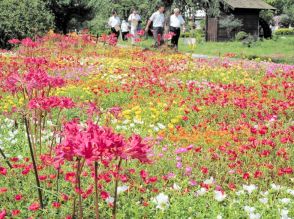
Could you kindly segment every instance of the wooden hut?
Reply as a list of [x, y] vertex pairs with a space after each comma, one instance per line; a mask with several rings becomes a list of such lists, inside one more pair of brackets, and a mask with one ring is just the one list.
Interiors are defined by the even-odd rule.
[[[250, 34], [255, 37], [259, 37], [259, 27], [262, 26], [263, 30], [267, 36], [271, 34], [269, 26], [261, 19], [259, 15], [261, 10], [275, 10], [275, 8], [261, 0], [220, 0], [220, 15], [217, 17], [210, 17], [206, 16], [206, 41], [226, 41], [230, 40], [234, 37], [237, 32], [242, 31]], [[242, 21], [242, 27], [235, 29], [229, 37], [226, 30], [220, 26], [220, 21], [230, 15], [234, 15], [234, 17]]]

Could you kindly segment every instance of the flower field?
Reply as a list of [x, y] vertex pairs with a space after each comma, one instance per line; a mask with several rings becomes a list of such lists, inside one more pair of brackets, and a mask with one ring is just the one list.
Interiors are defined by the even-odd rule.
[[294, 66], [269, 63], [219, 59], [193, 59], [186, 55], [156, 52], [134, 48], [122, 48], [115, 46], [111, 37], [104, 36], [96, 42], [88, 34], [64, 36], [51, 33], [40, 39], [10, 40], [18, 48], [11, 52], [0, 53], [0, 194], [0, 218], [171, 218], [218, 218], [283, 218], [294, 218], [293, 138], [294, 124], [293, 118], [294, 94]]

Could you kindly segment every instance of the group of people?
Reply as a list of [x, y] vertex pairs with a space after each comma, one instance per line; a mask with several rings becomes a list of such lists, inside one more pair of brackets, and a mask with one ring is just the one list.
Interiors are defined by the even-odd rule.
[[[111, 28], [111, 32], [118, 38], [121, 31], [122, 35], [122, 39], [124, 40], [128, 39], [125, 37], [130, 33], [132, 37], [132, 44], [134, 44], [136, 40], [138, 31], [141, 29], [141, 24], [142, 22], [141, 17], [136, 9], [134, 9], [128, 18], [128, 20], [123, 20], [121, 23], [120, 19], [115, 11], [112, 12], [112, 16], [109, 19], [108, 24]], [[165, 22], [166, 21], [164, 13], [166, 8], [163, 6], [159, 6], [157, 11], [152, 14], [148, 21], [145, 30], [147, 34], [152, 25], [152, 30], [154, 41], [154, 47], [158, 47], [164, 43], [163, 34], [164, 34]], [[178, 48], [178, 43], [181, 31], [181, 29], [185, 32], [185, 22], [178, 8], [175, 8], [172, 15], [170, 16], [170, 20], [169, 29], [172, 34], [171, 45], [173, 47], [177, 50]]]

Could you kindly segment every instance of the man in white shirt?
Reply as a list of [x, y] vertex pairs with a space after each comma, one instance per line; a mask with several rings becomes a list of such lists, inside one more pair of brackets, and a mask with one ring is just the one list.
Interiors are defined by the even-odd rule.
[[180, 35], [181, 29], [181, 27], [183, 27], [183, 31], [185, 31], [185, 22], [183, 18], [180, 14], [180, 10], [177, 8], [174, 9], [174, 13], [170, 18], [170, 32], [174, 33], [173, 34], [173, 38], [172, 36], [171, 43], [172, 45], [177, 51], [178, 47], [178, 43]]
[[120, 19], [117, 15], [116, 11], [114, 11], [113, 10], [112, 15], [109, 19], [108, 24], [111, 28], [111, 32], [118, 38], [119, 37], [120, 29]]
[[131, 24], [131, 34], [133, 35], [132, 40], [132, 44], [136, 43], [135, 42], [136, 37], [137, 39], [137, 34], [139, 22], [141, 19], [140, 15], [138, 14], [136, 9], [134, 9], [132, 13], [129, 17], [128, 20]]
[[145, 31], [148, 32], [151, 22], [153, 22], [153, 35], [155, 42], [155, 47], [157, 47], [163, 44], [164, 42], [163, 38], [164, 24], [165, 20], [164, 11], [165, 10], [164, 6], [160, 6], [157, 12], [153, 13], [151, 17], [150, 17], [146, 27]]

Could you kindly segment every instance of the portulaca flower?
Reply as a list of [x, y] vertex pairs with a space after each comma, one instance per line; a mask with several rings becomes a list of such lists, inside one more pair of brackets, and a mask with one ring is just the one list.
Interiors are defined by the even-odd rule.
[[214, 198], [219, 202], [221, 202], [225, 199], [227, 195], [223, 193], [220, 191], [214, 191]]
[[268, 198], [260, 198], [259, 201], [263, 204], [267, 204], [268, 202]]
[[207, 185], [210, 185], [214, 183], [214, 178], [212, 177], [209, 178], [211, 179], [206, 179], [203, 183]]
[[110, 196], [108, 198], [107, 197], [105, 201], [109, 204], [112, 204], [114, 202], [114, 198]]
[[159, 123], [157, 124], [160, 129], [165, 129], [167, 127], [165, 126], [161, 123]]
[[206, 194], [207, 192], [208, 191], [204, 188], [202, 188], [196, 191], [196, 193], [197, 196], [202, 196]]
[[159, 195], [154, 198], [153, 202], [157, 205], [156, 208], [158, 208], [162, 210], [164, 210], [169, 207], [169, 200], [168, 196], [163, 193], [160, 193]]
[[123, 185], [124, 186], [117, 187], [117, 193], [119, 194], [128, 190], [129, 186]]
[[236, 192], [236, 195], [241, 196], [239, 195], [245, 194], [245, 191], [244, 190], [240, 190]]
[[291, 201], [291, 199], [287, 198], [282, 198], [284, 199], [279, 199], [279, 201], [283, 204], [289, 204]]
[[262, 216], [258, 213], [250, 213], [249, 215], [249, 219], [260, 219], [261, 217]]
[[217, 215], [216, 219], [222, 219], [223, 218], [222, 215]]
[[283, 210], [280, 210], [280, 213], [281, 219], [290, 219], [292, 218], [288, 217], [289, 210], [285, 209], [281, 209]]
[[269, 192], [267, 191], [263, 192], [261, 192], [259, 193], [263, 196], [268, 196]]
[[243, 185], [243, 189], [246, 190], [250, 195], [254, 190], [258, 189], [256, 188], [258, 187], [252, 184], [250, 185]]
[[280, 185], [272, 184], [271, 183], [271, 188], [276, 191], [279, 191], [282, 187]]
[[177, 191], [181, 190], [181, 187], [179, 186], [175, 183], [173, 185], [173, 189]]
[[245, 213], [246, 212], [250, 214], [254, 213], [255, 212], [255, 208], [253, 207], [248, 206], [244, 206]]
[[294, 190], [290, 189], [287, 189], [287, 193], [293, 196], [294, 196]]

